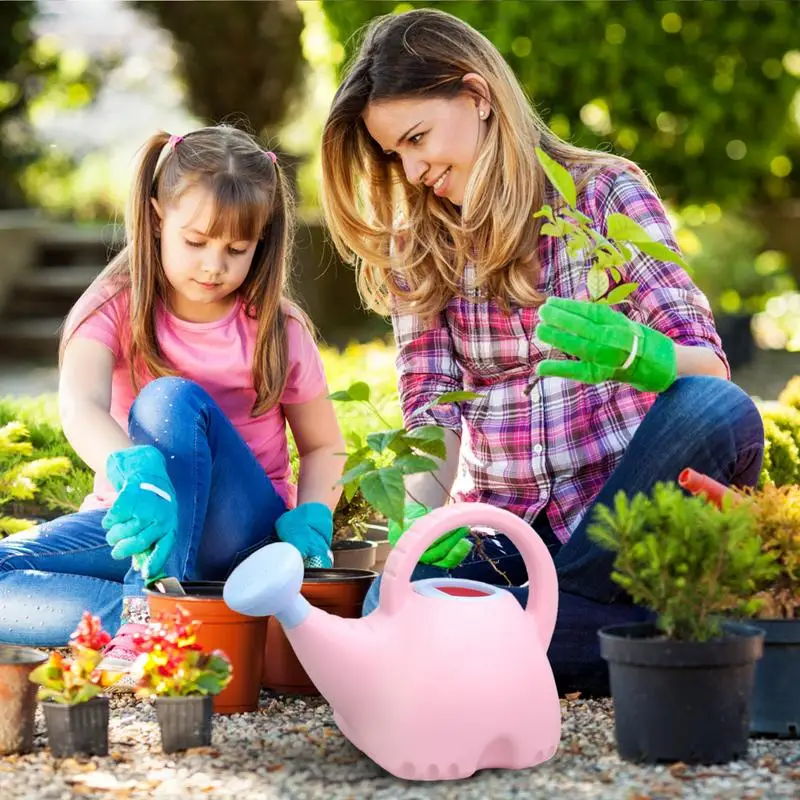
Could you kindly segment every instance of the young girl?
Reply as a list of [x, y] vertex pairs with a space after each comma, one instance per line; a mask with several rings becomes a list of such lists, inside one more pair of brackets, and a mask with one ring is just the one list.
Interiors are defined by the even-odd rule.
[[[540, 234], [542, 220], [532, 215], [545, 204], [558, 208], [558, 197], [537, 162], [537, 145], [570, 171], [578, 187], [577, 210], [590, 217], [604, 234], [609, 214], [625, 213], [671, 250], [678, 250], [663, 207], [642, 172], [628, 160], [572, 146], [554, 135], [533, 110], [509, 67], [486, 37], [451, 15], [426, 8], [372, 21], [351, 68], [335, 95], [322, 137], [323, 203], [331, 234], [342, 257], [357, 264], [360, 293], [373, 309], [391, 314], [398, 353], [399, 389], [405, 423], [411, 429], [428, 423], [444, 427], [448, 454], [437, 475], [421, 474], [408, 479], [407, 521], [452, 498], [496, 504], [522, 517], [551, 549], [561, 590], [557, 628], [549, 653], [561, 689], [605, 692], [606, 676], [595, 631], [606, 624], [646, 618], [646, 611], [633, 605], [611, 578], [612, 555], [586, 537], [595, 503], [610, 504], [616, 492], [648, 492], [657, 480], [674, 481], [683, 467], [692, 467], [729, 484], [754, 485], [762, 460], [763, 430], [755, 404], [732, 383], [707, 300], [681, 269], [636, 250], [623, 277], [639, 286], [619, 309], [588, 304], [585, 259], [567, 251], [562, 239]], [[425, 554], [414, 578], [444, 574], [516, 586], [527, 581], [522, 559], [503, 533], [473, 538], [458, 530]], [[479, 399], [427, 408], [440, 392], [474, 390]], [[376, 606], [378, 586], [374, 584], [364, 605], [365, 614]], [[524, 603], [527, 588], [513, 590]]]
[[[147, 618], [145, 583], [164, 575], [184, 580], [223, 580], [242, 559], [277, 536], [295, 545], [310, 564], [329, 566], [332, 519], [344, 447], [328, 393], [320, 356], [306, 318], [285, 294], [294, 223], [285, 180], [275, 155], [262, 149], [249, 135], [230, 126], [201, 128], [182, 137], [157, 134], [145, 144], [129, 203], [126, 246], [87, 290], [68, 316], [62, 343], [59, 401], [64, 432], [78, 454], [96, 471], [95, 490], [80, 511], [0, 542], [0, 642], [45, 646], [64, 645], [85, 608], [100, 616], [105, 627], [118, 631], [103, 666], [121, 671], [137, 657], [129, 638]], [[289, 422], [300, 456], [299, 487], [292, 486], [285, 422]]]

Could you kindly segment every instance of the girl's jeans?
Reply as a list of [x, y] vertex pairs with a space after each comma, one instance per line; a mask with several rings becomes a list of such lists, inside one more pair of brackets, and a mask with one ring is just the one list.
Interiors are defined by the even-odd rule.
[[[655, 401], [628, 445], [626, 452], [566, 544], [561, 545], [551, 530], [544, 510], [532, 524], [553, 554], [560, 587], [558, 619], [548, 654], [561, 690], [605, 693], [607, 674], [599, 655], [597, 630], [605, 625], [652, 619], [651, 613], [632, 604], [610, 577], [615, 554], [593, 543], [587, 535], [594, 504], [613, 505], [613, 498], [621, 489], [629, 496], [649, 492], [657, 481], [676, 481], [680, 471], [689, 466], [728, 485], [753, 486], [757, 480], [763, 459], [764, 433], [761, 417], [753, 401], [734, 383], [707, 376], [681, 377]], [[411, 578], [417, 580], [446, 574], [501, 585], [506, 583], [494, 567], [506, 574], [514, 586], [509, 589], [523, 605], [527, 601], [526, 572], [521, 556], [504, 534], [483, 538], [483, 550], [491, 559], [491, 564], [477, 555], [475, 548], [465, 561], [451, 572], [419, 563]], [[363, 608], [365, 616], [378, 605], [380, 578], [369, 589]]]
[[[129, 434], [134, 444], [154, 444], [166, 457], [168, 472], [177, 494], [179, 517], [177, 538], [164, 571], [182, 580], [224, 580], [243, 558], [274, 539], [274, 522], [287, 508], [251, 450], [208, 394], [194, 382], [170, 377], [154, 380], [141, 391], [129, 412]], [[76, 512], [40, 526], [28, 533], [15, 535], [0, 541], [0, 643], [42, 646], [65, 646], [85, 609], [100, 617], [105, 629], [113, 633], [119, 627], [123, 596], [143, 595], [142, 576], [131, 567], [131, 559], [112, 560], [101, 523], [106, 510]]]

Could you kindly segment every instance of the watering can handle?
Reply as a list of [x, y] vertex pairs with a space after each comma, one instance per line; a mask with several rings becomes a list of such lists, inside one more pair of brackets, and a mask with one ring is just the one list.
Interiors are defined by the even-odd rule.
[[380, 608], [389, 613], [396, 613], [412, 591], [410, 580], [412, 572], [426, 549], [443, 534], [462, 526], [486, 526], [506, 534], [522, 555], [529, 577], [529, 594], [525, 613], [534, 616], [542, 645], [546, 649], [549, 645], [555, 625], [558, 602], [558, 587], [555, 567], [546, 545], [529, 525], [510, 511], [483, 503], [455, 503], [432, 511], [416, 521], [403, 535], [391, 551], [384, 568], [380, 589]]

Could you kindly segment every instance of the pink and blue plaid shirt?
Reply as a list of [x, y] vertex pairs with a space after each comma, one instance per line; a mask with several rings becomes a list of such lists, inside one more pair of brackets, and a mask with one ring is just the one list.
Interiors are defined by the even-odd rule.
[[[431, 423], [455, 430], [461, 437], [459, 469], [453, 492], [455, 500], [480, 501], [508, 509], [530, 523], [545, 506], [553, 532], [565, 543], [612, 472], [656, 396], [615, 381], [592, 385], [551, 377], [540, 379], [529, 397], [522, 394], [538, 362], [548, 357], [548, 346], [534, 339], [538, 308], [514, 306], [507, 315], [493, 301], [477, 302], [454, 296], [441, 313], [436, 324], [427, 326], [412, 313], [395, 313], [392, 319], [398, 355], [399, 390], [405, 425], [410, 429]], [[634, 320], [661, 331], [680, 345], [709, 347], [727, 364], [708, 302], [683, 269], [638, 252], [624, 269], [623, 280], [640, 284], [627, 303], [616, 307]], [[605, 234], [607, 215], [618, 211], [637, 221], [655, 239], [678, 251], [674, 235], [660, 200], [636, 178], [620, 170], [605, 169], [590, 180], [578, 198], [577, 209], [593, 219]], [[541, 266], [538, 290], [547, 295], [587, 300], [585, 258], [568, 255], [563, 239], [542, 235], [538, 251]], [[481, 393], [480, 399], [424, 410], [424, 406], [438, 394], [463, 388]], [[466, 293], [473, 274], [468, 266], [461, 289]], [[544, 201], [556, 205], [554, 193]]]

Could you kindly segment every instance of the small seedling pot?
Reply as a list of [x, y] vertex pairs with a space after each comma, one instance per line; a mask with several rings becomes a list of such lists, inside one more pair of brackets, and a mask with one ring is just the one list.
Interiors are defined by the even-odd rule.
[[196, 747], [210, 746], [212, 738], [212, 726], [213, 700], [211, 696], [188, 696], [184, 697], [155, 697], [156, 714], [160, 730], [163, 752], [168, 753], [178, 752]]
[[724, 763], [747, 756], [751, 701], [756, 663], [763, 651], [764, 632], [748, 625], [723, 623], [723, 637], [705, 642], [676, 641], [660, 635], [652, 623], [634, 623], [603, 628], [599, 633], [602, 656], [608, 661], [611, 690], [615, 713], [615, 732], [620, 756], [628, 761], [650, 763], [681, 761], [688, 764]]
[[53, 756], [61, 758], [68, 757], [79, 754], [105, 756], [108, 752], [109, 702], [108, 697], [98, 696], [85, 702], [69, 705], [48, 701], [42, 702], [47, 732], [48, 743]]
[[346, 539], [333, 543], [332, 547], [334, 568], [341, 569], [371, 570], [375, 566], [377, 546], [375, 542], [361, 539]]

